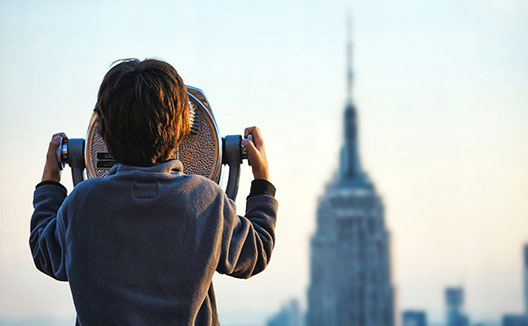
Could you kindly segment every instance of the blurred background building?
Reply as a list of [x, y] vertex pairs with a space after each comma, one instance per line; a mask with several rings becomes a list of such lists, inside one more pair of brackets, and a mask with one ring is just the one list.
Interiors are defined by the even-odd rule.
[[303, 326], [303, 320], [301, 312], [299, 306], [297, 299], [292, 299], [285, 304], [280, 308], [279, 312], [268, 319], [267, 326]]
[[339, 168], [334, 178], [327, 186], [318, 203], [316, 223], [316, 231], [311, 240], [311, 249], [310, 282], [308, 294], [307, 326], [314, 326], [356, 326], [394, 326], [394, 303], [391, 279], [389, 234], [385, 226], [383, 203], [373, 184], [361, 167], [358, 146], [358, 134], [357, 113], [352, 97], [352, 87], [353, 75], [351, 66], [352, 46], [349, 35], [347, 46], [347, 97], [344, 115], [344, 137]]
[[448, 287], [445, 292], [445, 297], [447, 308], [447, 326], [469, 326], [469, 320], [463, 311], [464, 297], [464, 292], [463, 288], [459, 287]]
[[402, 326], [427, 326], [427, 318], [426, 313], [425, 311], [411, 310], [407, 310], [402, 313]]
[[525, 244], [523, 249], [524, 263], [524, 293], [525, 307], [525, 311], [524, 311], [526, 319], [528, 319], [528, 244]]
[[525, 315], [511, 314], [505, 314], [502, 319], [502, 326], [528, 326], [527, 319]]
[[502, 326], [528, 326], [528, 244], [525, 244], [523, 248], [523, 260], [524, 282], [524, 310], [523, 314], [507, 314], [503, 315], [502, 320]]

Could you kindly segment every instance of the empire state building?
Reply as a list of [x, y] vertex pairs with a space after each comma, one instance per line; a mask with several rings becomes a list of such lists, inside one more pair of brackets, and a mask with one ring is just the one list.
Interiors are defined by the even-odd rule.
[[324, 193], [319, 199], [317, 211], [316, 231], [311, 240], [310, 283], [308, 294], [307, 326], [394, 326], [394, 293], [391, 279], [389, 233], [386, 228], [384, 218], [384, 208], [382, 200], [377, 193], [374, 185], [361, 167], [358, 145], [357, 111], [352, 99], [352, 83], [353, 77], [351, 65], [352, 45], [349, 37], [347, 45], [348, 76], [347, 99], [343, 119], [343, 144], [341, 149], [339, 170], [325, 188]]

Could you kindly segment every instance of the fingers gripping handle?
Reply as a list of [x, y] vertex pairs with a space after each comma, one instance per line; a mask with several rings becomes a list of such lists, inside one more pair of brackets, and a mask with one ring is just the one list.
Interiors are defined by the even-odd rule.
[[61, 170], [63, 169], [66, 163], [71, 167], [74, 186], [84, 180], [84, 171], [85, 167], [84, 154], [85, 139], [69, 139], [67, 143], [63, 143], [62, 137], [56, 154], [57, 158], [57, 161]]

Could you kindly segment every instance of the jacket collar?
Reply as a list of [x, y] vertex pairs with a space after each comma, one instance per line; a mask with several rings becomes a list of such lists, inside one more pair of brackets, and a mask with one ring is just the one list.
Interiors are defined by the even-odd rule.
[[126, 165], [118, 163], [113, 166], [109, 171], [109, 175], [125, 172], [132, 172], [136, 171], [146, 173], [153, 173], [174, 174], [183, 173], [183, 165], [179, 160], [173, 159], [168, 161], [156, 164], [152, 166], [144, 167]]

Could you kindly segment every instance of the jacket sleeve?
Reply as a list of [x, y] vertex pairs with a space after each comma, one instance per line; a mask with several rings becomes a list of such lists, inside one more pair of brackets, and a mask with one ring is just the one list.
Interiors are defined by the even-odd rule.
[[251, 196], [247, 198], [246, 212], [245, 216], [237, 216], [235, 206], [232, 200], [225, 196], [224, 205], [224, 222], [221, 247], [220, 259], [217, 268], [217, 272], [239, 278], [248, 278], [264, 270], [270, 260], [275, 241], [275, 236], [274, 231], [278, 206], [277, 201], [272, 196], [263, 194], [261, 195]]
[[44, 273], [58, 280], [67, 281], [65, 265], [65, 227], [62, 219], [57, 216], [60, 208], [67, 195], [66, 189], [58, 183], [40, 183], [36, 188], [33, 201], [34, 211], [31, 220], [30, 246], [34, 262], [37, 268]]

